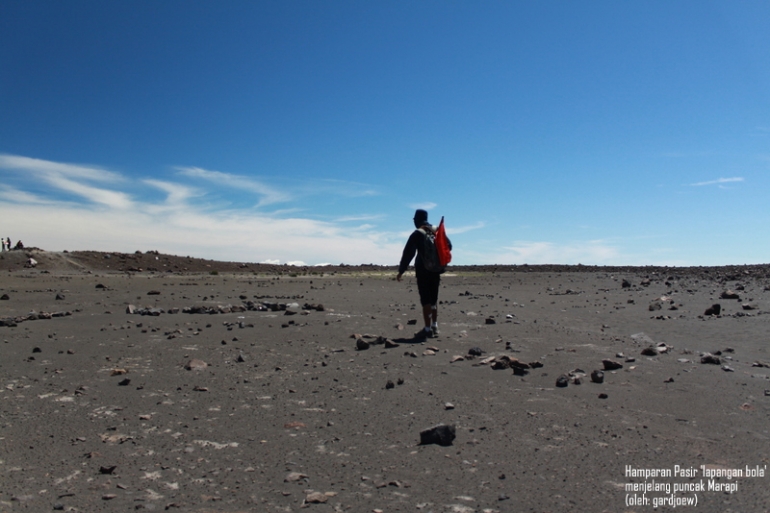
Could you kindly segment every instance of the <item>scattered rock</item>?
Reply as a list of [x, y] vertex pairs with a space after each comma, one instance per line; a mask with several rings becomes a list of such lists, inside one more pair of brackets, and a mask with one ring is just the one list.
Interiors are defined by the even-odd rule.
[[161, 293], [160, 291], [156, 290], [152, 290], [147, 292], [147, 295], [160, 295]]
[[562, 375], [557, 378], [555, 385], [560, 388], [567, 387], [569, 383], [569, 377], [565, 375]]
[[329, 497], [323, 493], [319, 492], [312, 492], [305, 496], [305, 502], [313, 504], [322, 503], [326, 503]]
[[420, 445], [437, 444], [443, 446], [447, 446], [451, 445], [456, 436], [456, 431], [454, 425], [440, 424], [424, 430], [420, 432]]
[[308, 476], [302, 473], [298, 472], [290, 472], [284, 477], [284, 482], [296, 482], [308, 478]]
[[603, 383], [604, 379], [604, 373], [600, 370], [593, 370], [591, 374], [591, 381], [599, 384]]
[[740, 299], [740, 297], [738, 293], [731, 290], [726, 290], [721, 293], [720, 298], [723, 299], [736, 299], [734, 300]]
[[392, 380], [388, 380], [386, 383], [385, 388], [388, 389], [392, 389], [396, 386], [395, 385]]
[[655, 347], [647, 347], [641, 351], [641, 354], [647, 356], [655, 356], [659, 353], [658, 352]]
[[598, 398], [603, 399], [607, 399], [608, 397], [609, 396], [605, 393], [600, 393], [602, 394], [599, 394]]
[[356, 341], [356, 349], [360, 351], [361, 350], [366, 350], [370, 348], [370, 344], [365, 340], [362, 338], [358, 338]]
[[479, 347], [473, 347], [468, 350], [468, 355], [473, 356], [480, 356], [485, 352]]
[[[490, 367], [494, 370], [501, 370], [505, 369], [510, 368], [510, 362], [506, 359], [498, 358], [494, 358], [490, 363], [491, 363]], [[486, 360], [480, 363], [484, 364]]]
[[706, 353], [701, 356], [701, 363], [704, 364], [712, 364], [717, 365], [721, 364], [721, 359], [717, 356], [710, 353]]
[[183, 367], [187, 370], [191, 370], [198, 371], [205, 369], [208, 365], [207, 363], [201, 360], [197, 359], [192, 359]]
[[713, 304], [712, 306], [707, 309], [704, 313], [704, 315], [709, 316], [719, 316], [721, 312], [721, 305], [719, 304]]
[[607, 359], [603, 359], [602, 362], [604, 366], [604, 370], [610, 370], [608, 371], [617, 370], [623, 368], [623, 364], [620, 363], [612, 360]]
[[520, 376], [524, 376], [528, 374], [530, 372], [525, 368], [521, 367], [512, 365], [513, 373], [515, 375]]

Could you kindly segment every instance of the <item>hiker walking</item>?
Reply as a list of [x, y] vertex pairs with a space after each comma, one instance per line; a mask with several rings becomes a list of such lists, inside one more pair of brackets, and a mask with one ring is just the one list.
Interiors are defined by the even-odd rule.
[[[424, 323], [424, 329], [416, 334], [414, 338], [421, 338], [436, 337], [439, 333], [437, 321], [437, 309], [440, 278], [443, 268], [438, 266], [437, 255], [426, 255], [427, 248], [431, 246], [437, 230], [428, 223], [428, 212], [417, 208], [413, 220], [416, 229], [410, 236], [404, 248], [398, 271], [397, 281], [401, 281], [403, 275], [413, 258], [415, 258], [415, 271], [419, 295], [423, 313]], [[452, 243], [447, 240], [450, 251]]]

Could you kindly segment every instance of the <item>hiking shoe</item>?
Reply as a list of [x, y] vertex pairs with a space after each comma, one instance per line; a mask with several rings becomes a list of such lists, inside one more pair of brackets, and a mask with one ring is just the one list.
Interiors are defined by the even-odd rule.
[[439, 333], [439, 330], [437, 326], [432, 326], [431, 329], [431, 337], [434, 338], [438, 337]]

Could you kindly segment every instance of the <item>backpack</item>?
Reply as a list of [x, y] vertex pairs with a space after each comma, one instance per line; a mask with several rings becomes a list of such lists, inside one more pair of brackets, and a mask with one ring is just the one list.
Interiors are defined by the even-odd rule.
[[418, 230], [424, 235], [423, 240], [423, 246], [419, 252], [423, 265], [427, 271], [438, 273], [444, 273], [444, 266], [440, 264], [439, 253], [436, 243], [436, 234], [429, 229], [418, 228]]
[[439, 261], [441, 266], [444, 267], [450, 263], [452, 258], [451, 251], [451, 244], [447, 238], [444, 226], [444, 217], [442, 216], [440, 223], [435, 236], [435, 243], [438, 254]]

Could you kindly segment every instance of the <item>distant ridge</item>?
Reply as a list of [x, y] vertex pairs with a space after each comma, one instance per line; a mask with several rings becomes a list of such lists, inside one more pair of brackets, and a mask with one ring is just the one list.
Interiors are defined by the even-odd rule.
[[[94, 251], [74, 251], [50, 252], [35, 247], [0, 253], [0, 271], [30, 270], [25, 266], [31, 257], [37, 262], [35, 270], [53, 272], [77, 271], [84, 272], [165, 273], [240, 273], [286, 275], [315, 275], [323, 273], [395, 272], [398, 266], [380, 266], [372, 264], [351, 265], [347, 264], [319, 266], [302, 266], [259, 263], [218, 261], [186, 256], [172, 255], [151, 251], [129, 253]], [[702, 276], [711, 280], [770, 279], [770, 264], [748, 264], [744, 265], [679, 267], [665, 266], [612, 266], [547, 264], [533, 265], [526, 264], [502, 265], [450, 265], [447, 273], [480, 273], [539, 272], [557, 273], [598, 272], [617, 274], [628, 273], [666, 278], [678, 275]]]

